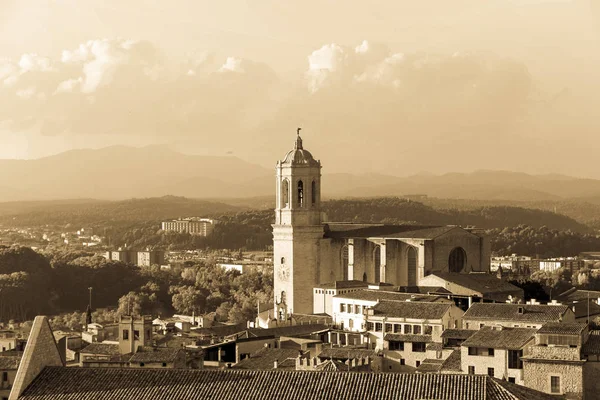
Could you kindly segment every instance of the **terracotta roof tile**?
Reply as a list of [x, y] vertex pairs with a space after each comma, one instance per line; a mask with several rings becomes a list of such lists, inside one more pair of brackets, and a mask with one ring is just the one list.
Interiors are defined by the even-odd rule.
[[171, 400], [246, 399], [310, 400], [389, 399], [485, 400], [546, 400], [555, 399], [548, 395], [507, 383], [482, 375], [422, 374], [386, 374], [343, 372], [270, 371], [228, 370], [190, 370], [46, 367], [20, 398], [24, 400], [81, 400], [95, 398], [110, 400], [129, 398], [139, 400], [154, 400], [158, 398], [167, 398]]
[[277, 349], [263, 348], [251, 354], [249, 357], [242, 360], [231, 368], [237, 369], [258, 370], [270, 370], [274, 369], [274, 362], [278, 361], [278, 368], [290, 368], [283, 362], [289, 359], [292, 359], [291, 369], [295, 369], [295, 359], [299, 356], [299, 351], [296, 349]]
[[442, 366], [441, 371], [446, 372], [453, 372], [462, 371], [461, 354], [461, 349], [457, 349], [452, 352], [444, 362]]
[[373, 307], [374, 315], [383, 315], [394, 318], [426, 319], [431, 320], [441, 319], [450, 309], [452, 305], [448, 303], [418, 302], [381, 301]]
[[462, 347], [481, 347], [499, 349], [520, 350], [528, 341], [533, 340], [536, 332], [536, 329], [524, 328], [496, 328], [485, 326], [462, 343]]
[[544, 324], [537, 332], [541, 334], [550, 334], [573, 335], [580, 335], [586, 328], [588, 324], [582, 323], [561, 323], [552, 322]]
[[475, 330], [459, 329], [447, 329], [442, 333], [441, 337], [445, 339], [461, 339], [465, 340], [472, 336], [476, 331]]
[[518, 304], [488, 303], [475, 303], [464, 313], [463, 320], [472, 320], [515, 321], [538, 323], [551, 322], [560, 322], [564, 314], [569, 310], [569, 306], [559, 305], [540, 305]]
[[360, 300], [376, 302], [378, 300], [385, 301], [425, 301], [432, 302], [441, 298], [446, 298], [445, 296], [431, 295], [416, 293], [409, 293], [392, 291], [367, 289], [360, 289], [355, 291], [334, 296], [336, 298], [340, 298], [354, 300]]
[[85, 354], [109, 355], [116, 355], [120, 354], [119, 345], [117, 344], [93, 343], [92, 343], [81, 350], [80, 349], [80, 353]]

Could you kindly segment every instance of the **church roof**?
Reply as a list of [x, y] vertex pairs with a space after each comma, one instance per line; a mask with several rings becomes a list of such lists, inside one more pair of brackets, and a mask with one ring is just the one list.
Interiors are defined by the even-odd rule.
[[316, 166], [320, 166], [320, 162], [314, 159], [311, 153], [307, 150], [303, 148], [302, 140], [298, 133], [298, 135], [295, 144], [294, 149], [290, 150], [286, 155], [281, 163], [281, 164], [286, 165], [299, 165]]
[[330, 238], [364, 238], [375, 237], [396, 238], [401, 239], [405, 238], [418, 239], [434, 239], [454, 229], [463, 229], [455, 226], [438, 226], [416, 225], [397, 225], [375, 224], [330, 223], [325, 225], [325, 237]]

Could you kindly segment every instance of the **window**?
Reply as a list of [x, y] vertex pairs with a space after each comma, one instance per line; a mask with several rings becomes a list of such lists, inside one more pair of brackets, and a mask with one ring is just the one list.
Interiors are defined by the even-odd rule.
[[495, 352], [494, 354], [494, 349], [492, 348], [488, 348], [488, 356], [494, 356]]
[[303, 183], [301, 180], [298, 182], [297, 195], [297, 199], [298, 205], [299, 207], [303, 207], [304, 203], [304, 195], [303, 190], [304, 192]]
[[475, 373], [475, 366], [468, 366], [468, 374], [470, 375], [474, 375]]
[[417, 325], [414, 325], [413, 328], [413, 333], [416, 334], [421, 334], [421, 326]]
[[140, 334], [139, 330], [134, 330], [134, 340], [139, 340], [140, 336]]
[[139, 365], [141, 367], [143, 367], [145, 364], [142, 362], [140, 362]]
[[350, 313], [354, 313], [354, 306], [352, 304], [348, 304], [347, 307], [347, 312]]
[[361, 307], [360, 305], [356, 305], [355, 308], [355, 313], [357, 314], [361, 314]]
[[425, 352], [426, 350], [426, 344], [424, 343], [417, 343], [413, 342], [412, 345], [412, 351], [415, 352]]
[[550, 382], [551, 386], [551, 393], [561, 393], [560, 382], [560, 377], [558, 376], [551, 376]]
[[312, 203], [313, 205], [316, 204], [317, 200], [317, 186], [315, 181], [312, 181], [311, 188]]
[[405, 365], [405, 359], [401, 358], [400, 361], [400, 365]]
[[284, 180], [282, 184], [281, 201], [281, 208], [287, 208], [289, 205], [289, 185], [287, 180]]
[[348, 321], [348, 327], [351, 329], [353, 329], [354, 325], [354, 320], [350, 318]]
[[394, 333], [401, 333], [402, 324], [401, 326], [401, 324], [394, 324]]
[[374, 329], [374, 324], [371, 322], [367, 322], [366, 326], [366, 330], [369, 331], [373, 331]]
[[8, 371], [7, 373], [6, 371], [2, 373], [2, 380], [3, 382], [7, 382], [8, 380]]
[[404, 334], [411, 334], [412, 332], [412, 326], [410, 325], [404, 325]]
[[283, 264], [285, 264], [285, 257], [281, 257], [280, 263]]
[[509, 350], [508, 353], [508, 368], [511, 369], [523, 369], [523, 364], [520, 358], [524, 355], [522, 350]]
[[424, 333], [427, 335], [431, 335], [432, 333], [432, 326], [426, 325], [424, 328]]
[[389, 348], [390, 350], [403, 351], [404, 349], [404, 342], [396, 341], [390, 341], [389, 344]]
[[392, 332], [393, 328], [393, 324], [386, 323], [385, 326], [385, 332]]
[[126, 329], [127, 330], [123, 330], [122, 335], [123, 340], [128, 340], [129, 338], [129, 331]]
[[163, 367], [167, 367], [167, 363], [164, 363], [163, 361], [162, 366]]
[[484, 326], [484, 324], [482, 323], [481, 324], [480, 322], [479, 327], [481, 330]]
[[346, 304], [342, 304], [344, 303], [340, 304], [340, 312], [346, 312]]
[[420, 366], [421, 362], [420, 361], [416, 361], [416, 367], [418, 368]]
[[516, 383], [516, 379], [513, 377], [509, 377], [508, 380], [509, 383]]
[[382, 330], [382, 323], [378, 322], [376, 322], [375, 325], [375, 331], [377, 332], [381, 332]]
[[488, 368], [487, 369], [487, 374], [492, 377], [494, 377], [494, 368], [490, 368], [492, 367]]
[[468, 355], [478, 355], [477, 348], [473, 347], [469, 347], [468, 350]]

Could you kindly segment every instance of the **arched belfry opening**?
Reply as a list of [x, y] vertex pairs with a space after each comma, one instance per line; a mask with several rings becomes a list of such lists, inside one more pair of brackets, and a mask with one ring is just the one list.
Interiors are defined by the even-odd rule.
[[450, 252], [448, 262], [449, 272], [461, 272], [466, 265], [467, 260], [467, 256], [465, 250], [461, 247], [456, 247]]
[[315, 181], [313, 179], [311, 186], [311, 197], [313, 207], [317, 202], [317, 185]]
[[304, 185], [302, 180], [300, 180], [299, 182], [298, 180], [297, 195], [297, 200], [299, 208], [304, 206]]
[[289, 181], [286, 179], [284, 179], [281, 186], [281, 203], [280, 208], [285, 208], [289, 207]]
[[407, 251], [407, 267], [408, 275], [407, 286], [417, 286], [417, 252], [415, 248], [411, 246]]
[[348, 271], [349, 261], [349, 250], [347, 245], [346, 245], [342, 247], [341, 262], [342, 269], [343, 273], [343, 280], [347, 280], [350, 279]]
[[373, 253], [374, 275], [374, 283], [379, 283], [381, 279], [380, 269], [381, 265], [381, 246], [377, 245], [374, 250]]

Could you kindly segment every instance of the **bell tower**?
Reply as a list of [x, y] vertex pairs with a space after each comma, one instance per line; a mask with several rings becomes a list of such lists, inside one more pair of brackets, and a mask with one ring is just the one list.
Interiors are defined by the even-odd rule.
[[294, 148], [288, 152], [282, 161], [278, 161], [276, 168], [276, 195], [275, 222], [273, 226], [274, 246], [274, 286], [275, 306], [278, 320], [286, 319], [292, 313], [312, 313], [313, 309], [312, 304], [313, 300], [312, 289], [318, 282], [320, 259], [319, 255], [320, 243], [323, 238], [324, 230], [321, 218], [321, 163], [313, 158], [312, 154], [304, 148], [298, 127]]

